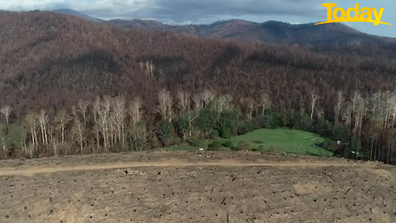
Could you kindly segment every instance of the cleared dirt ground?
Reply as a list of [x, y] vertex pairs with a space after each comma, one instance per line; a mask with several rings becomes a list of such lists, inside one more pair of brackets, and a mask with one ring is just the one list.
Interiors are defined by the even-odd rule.
[[366, 222], [396, 222], [396, 167], [374, 164], [351, 162], [339, 159], [299, 158], [284, 156], [266, 155], [258, 153], [214, 153], [201, 156], [191, 153], [147, 153], [115, 154], [5, 161], [0, 162], [0, 222], [40, 222], [54, 223], [59, 222], [103, 222], [107, 223], [118, 222], [122, 223], [131, 222], [227, 222], [231, 223], [244, 222], [287, 222], [300, 223], [316, 222], [320, 223], [333, 222], [357, 223]]

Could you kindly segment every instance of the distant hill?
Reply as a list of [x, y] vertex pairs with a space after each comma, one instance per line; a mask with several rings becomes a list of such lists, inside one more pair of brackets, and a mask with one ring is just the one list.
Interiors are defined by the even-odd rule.
[[158, 31], [174, 31], [204, 37], [229, 39], [229, 38], [255, 42], [267, 42], [306, 45], [353, 45], [358, 46], [364, 44], [386, 44], [390, 42], [396, 42], [396, 38], [389, 38], [366, 34], [348, 26], [340, 23], [332, 24], [327, 24], [315, 26], [314, 23], [301, 24], [297, 25], [278, 21], [270, 21], [259, 23], [249, 21], [233, 19], [229, 20], [219, 21], [209, 24], [173, 25], [169, 25], [153, 20], [148, 20], [134, 19], [130, 20], [116, 19], [107, 21], [91, 17], [76, 11], [68, 9], [58, 9], [53, 12], [76, 16], [91, 21], [101, 22], [121, 27], [131, 29], [146, 29]]
[[371, 35], [359, 31], [343, 24], [328, 24], [315, 26], [314, 23], [295, 25], [283, 22], [275, 21], [269, 21], [262, 23], [258, 23], [242, 20], [228, 20], [215, 22], [207, 25], [184, 25], [174, 26], [163, 24], [157, 21], [137, 20], [111, 20], [105, 22], [107, 23], [127, 28], [144, 28], [154, 30], [165, 30], [176, 31], [204, 37], [221, 38], [231, 38], [249, 41], [260, 42], [270, 42], [308, 45], [326, 45], [331, 44], [350, 45], [373, 44], [379, 44], [391, 42], [395, 42], [396, 39]]
[[104, 20], [103, 20], [89, 16], [79, 12], [69, 9], [57, 9], [52, 11], [58, 13], [68, 15], [70, 15], [78, 17], [91, 21], [100, 22], [104, 22]]

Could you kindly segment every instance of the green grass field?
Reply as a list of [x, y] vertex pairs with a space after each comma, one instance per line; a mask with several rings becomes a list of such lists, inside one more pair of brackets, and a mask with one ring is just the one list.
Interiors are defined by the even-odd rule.
[[[311, 146], [315, 143], [317, 144], [322, 142], [325, 139], [314, 133], [298, 130], [280, 128], [278, 129], [259, 129], [244, 135], [236, 136], [234, 140], [236, 146], [240, 141], [244, 141], [250, 144], [252, 148], [257, 148], [261, 145], [263, 145], [265, 151], [272, 147], [278, 152], [282, 152], [299, 154], [303, 154], [323, 156], [331, 156], [332, 153], [324, 149], [317, 146]], [[263, 143], [257, 143], [257, 141], [261, 141]]]
[[[229, 140], [234, 142], [234, 145], [237, 146], [239, 142], [244, 141], [250, 144], [250, 147], [258, 149], [261, 144], [264, 148], [263, 151], [268, 151], [272, 147], [277, 152], [284, 152], [288, 153], [301, 154], [321, 156], [331, 156], [332, 153], [324, 149], [317, 146], [312, 146], [313, 144], [317, 144], [321, 143], [325, 139], [314, 133], [298, 130], [289, 129], [281, 128], [278, 129], [261, 129], [248, 133], [244, 135], [240, 135], [230, 139]], [[194, 147], [184, 143], [185, 144], [171, 146], [163, 148], [158, 148], [157, 150], [167, 151], [190, 150], [196, 150], [200, 147]], [[206, 149], [211, 140], [207, 140], [200, 143], [202, 144], [199, 146]], [[219, 141], [223, 142], [227, 140], [221, 138]], [[257, 142], [261, 141], [262, 143]]]

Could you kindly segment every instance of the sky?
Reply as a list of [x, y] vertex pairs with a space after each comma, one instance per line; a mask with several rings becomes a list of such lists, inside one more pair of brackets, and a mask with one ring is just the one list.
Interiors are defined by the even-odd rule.
[[[218, 20], [237, 19], [242, 19], [257, 22], [264, 22], [270, 20], [274, 20], [298, 24], [325, 21], [327, 17], [326, 8], [322, 7], [323, 2], [316, 0], [0, 0], [0, 9], [13, 11], [40, 10], [50, 10], [64, 8], [72, 9], [90, 16], [107, 20], [119, 18], [122, 19], [153, 19], [170, 24], [207, 24]], [[380, 24], [376, 26], [372, 24], [355, 22], [345, 24], [363, 32], [383, 36], [396, 37], [396, 0], [360, 0], [356, 1], [336, 0], [332, 0], [325, 3], [337, 3], [337, 7], [341, 7], [345, 9], [355, 6], [355, 3], [359, 3], [361, 7], [380, 8], [384, 8], [383, 16], [381, 20], [394, 26]]]

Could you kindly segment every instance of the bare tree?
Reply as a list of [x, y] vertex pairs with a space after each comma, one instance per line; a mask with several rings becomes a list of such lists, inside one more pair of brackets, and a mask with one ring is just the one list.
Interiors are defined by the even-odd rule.
[[365, 100], [358, 91], [355, 91], [352, 100], [352, 109], [354, 113], [355, 121], [354, 119], [354, 124], [353, 133], [359, 137], [360, 137], [361, 133], [361, 128], [364, 115], [366, 111], [366, 102]]
[[9, 129], [9, 117], [11, 113], [12, 109], [13, 108], [9, 105], [5, 105], [0, 111], [0, 114], [1, 112], [4, 116], [6, 121], [7, 131], [8, 133]]
[[29, 152], [30, 157], [32, 157], [34, 151], [37, 147], [38, 142], [37, 137], [38, 139], [37, 132], [37, 128], [38, 124], [37, 119], [37, 115], [35, 112], [29, 111], [27, 115], [26, 115], [24, 119], [26, 127], [29, 129], [31, 139], [32, 143], [32, 147], [29, 148], [30, 151]]
[[206, 89], [201, 93], [201, 99], [202, 99], [204, 103], [203, 107], [205, 108], [209, 108], [208, 107], [210, 103], [214, 99], [216, 95], [214, 91]]
[[231, 104], [232, 98], [232, 96], [228, 94], [225, 95], [220, 95], [214, 99], [213, 98], [213, 102], [212, 100], [213, 107], [216, 111], [221, 112], [227, 110], [231, 110], [232, 108]]
[[1, 123], [0, 126], [0, 140], [1, 146], [3, 150], [5, 160], [6, 159], [10, 158], [8, 156], [10, 149], [9, 151], [9, 146], [7, 141], [7, 137], [4, 131], [4, 127]]
[[271, 102], [271, 101], [268, 94], [266, 93], [262, 93], [260, 96], [260, 103], [262, 110], [262, 115], [264, 115], [265, 111], [266, 110], [270, 108], [272, 103]]
[[99, 126], [102, 134], [103, 140], [103, 144], [105, 152], [108, 152], [109, 150], [110, 141], [109, 136], [109, 120], [111, 108], [111, 98], [107, 97], [104, 97], [104, 99], [101, 103], [100, 108], [98, 111], [97, 125]]
[[77, 105], [77, 107], [79, 110], [83, 118], [83, 125], [85, 128], [86, 124], [86, 116], [88, 107], [91, 103], [91, 101], [86, 101], [80, 100]]
[[198, 117], [199, 113], [199, 111], [197, 110], [193, 110], [191, 109], [186, 112], [185, 116], [187, 120], [189, 125], [189, 129], [188, 136], [191, 137], [192, 137], [193, 125], [193, 121]]
[[37, 119], [39, 123], [41, 131], [42, 142], [44, 146], [48, 144], [47, 131], [47, 125], [49, 120], [49, 116], [48, 115], [44, 109], [41, 109], [40, 113], [38, 114]]
[[322, 108], [318, 107], [316, 109], [316, 115], [318, 119], [320, 119], [324, 117], [324, 110]]
[[100, 146], [100, 128], [98, 124], [99, 123], [98, 119], [98, 115], [101, 107], [101, 100], [99, 96], [97, 96], [93, 104], [93, 114], [95, 126], [93, 127], [93, 131], [96, 136], [96, 149], [99, 150]]
[[65, 141], [65, 128], [68, 122], [69, 123], [72, 119], [72, 117], [64, 110], [62, 109], [58, 111], [55, 116], [55, 121], [60, 129], [61, 133], [61, 142], [64, 143]]
[[125, 138], [124, 133], [125, 125], [124, 123], [126, 111], [125, 110], [125, 103], [126, 105], [125, 97], [122, 95], [121, 95], [114, 98], [114, 109], [113, 107], [116, 128], [118, 141], [121, 142], [121, 145], [124, 149], [125, 143]]
[[203, 103], [201, 94], [195, 94], [192, 99], [192, 100], [194, 104], [194, 110], [201, 110], [203, 107]]
[[246, 113], [246, 117], [249, 121], [250, 120], [252, 119], [253, 110], [254, 112], [254, 107], [256, 103], [255, 103], [254, 99], [253, 99], [249, 97], [245, 98], [241, 98], [241, 103], [244, 104]]
[[143, 105], [142, 101], [140, 97], [135, 97], [129, 104], [128, 114], [129, 114], [131, 121], [131, 127], [135, 125], [142, 120], [143, 111], [142, 110], [142, 105]]
[[311, 119], [313, 119], [314, 111], [315, 111], [315, 107], [317, 103], [318, 98], [319, 100], [319, 95], [317, 91], [318, 90], [312, 90], [311, 93], [311, 116], [310, 114]]
[[75, 116], [73, 120], [74, 120], [74, 124], [72, 132], [77, 135], [78, 139], [78, 143], [80, 148], [80, 152], [82, 155], [83, 151], [84, 140], [83, 129], [83, 124], [77, 116]]
[[342, 117], [345, 122], [346, 125], [348, 129], [350, 129], [352, 121], [352, 105], [350, 103], [346, 103], [346, 105], [345, 105], [343, 110], [342, 111]]
[[187, 91], [179, 90], [177, 93], [178, 102], [178, 106], [180, 110], [180, 113], [183, 114], [190, 108], [190, 100], [191, 94]]
[[170, 121], [172, 120], [172, 104], [173, 100], [171, 95], [169, 91], [165, 89], [161, 89], [158, 94], [158, 99], [159, 103], [157, 107], [158, 112], [159, 112], [163, 119]]
[[334, 114], [335, 112], [334, 121], [334, 126], [338, 126], [337, 125], [339, 121], [340, 113], [343, 105], [345, 101], [345, 96], [344, 98], [343, 93], [341, 90], [337, 92], [337, 99], [336, 103], [334, 107]]

